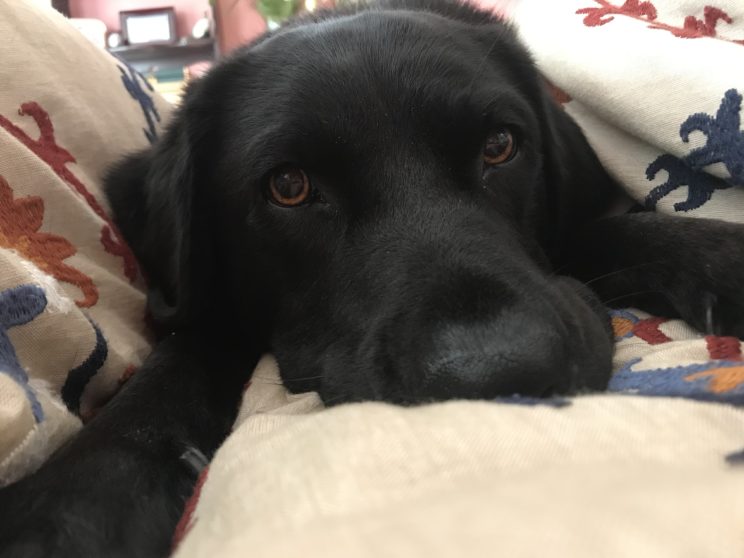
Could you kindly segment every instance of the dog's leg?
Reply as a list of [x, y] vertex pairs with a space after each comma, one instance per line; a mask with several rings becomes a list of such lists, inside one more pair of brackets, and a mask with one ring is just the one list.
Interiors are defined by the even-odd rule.
[[140, 370], [114, 399], [74, 438], [53, 455], [36, 473], [0, 491], [0, 556], [17, 558], [62, 556], [143, 557], [168, 555], [172, 533], [199, 472], [201, 455], [209, 459], [228, 433], [235, 418], [244, 385], [257, 360], [258, 353], [240, 358], [225, 351], [224, 345], [199, 335], [180, 334], [170, 336], [159, 344]]
[[653, 213], [636, 213], [603, 219], [592, 224], [573, 241], [578, 249], [574, 259], [577, 263], [574, 273], [599, 295], [604, 303], [614, 306], [635, 306], [653, 313], [682, 318], [701, 331], [744, 338], [744, 225], [709, 219], [681, 218]]

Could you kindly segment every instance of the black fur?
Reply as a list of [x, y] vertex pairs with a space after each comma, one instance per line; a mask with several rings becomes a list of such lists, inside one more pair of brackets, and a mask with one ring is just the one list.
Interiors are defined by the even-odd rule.
[[[0, 493], [0, 556], [146, 556], [167, 554], [170, 534], [196, 473], [180, 457], [192, 446], [210, 456], [228, 432], [244, 382], [261, 352], [274, 351], [285, 383], [293, 390], [317, 390], [328, 404], [371, 399], [408, 403], [455, 398], [485, 398], [516, 393], [534, 396], [604, 389], [610, 374], [612, 342], [604, 301], [631, 303], [687, 319], [699, 327], [744, 336], [742, 226], [640, 213], [600, 220], [618, 191], [575, 125], [550, 99], [528, 56], [507, 25], [474, 8], [440, 1], [396, 0], [388, 3], [302, 17], [238, 52], [188, 89], [185, 103], [156, 147], [124, 160], [109, 176], [107, 191], [118, 223], [149, 275], [149, 310], [165, 337], [140, 372], [114, 401], [37, 473]], [[318, 194], [315, 203], [291, 210], [266, 201], [269, 172], [286, 162], [305, 168]], [[484, 169], [481, 152], [488, 133], [504, 124], [514, 131], [520, 151], [500, 168]]]

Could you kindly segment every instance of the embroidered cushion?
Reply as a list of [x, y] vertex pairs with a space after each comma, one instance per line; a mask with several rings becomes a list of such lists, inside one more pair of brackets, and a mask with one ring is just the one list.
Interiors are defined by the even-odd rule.
[[151, 348], [145, 328], [145, 299], [142, 276], [135, 259], [109, 216], [100, 184], [106, 167], [126, 153], [146, 147], [156, 136], [170, 109], [133, 70], [91, 44], [57, 12], [30, 2], [1, 2], [0, 7], [0, 34], [3, 38], [0, 86], [0, 486], [32, 470], [48, 455], [100, 406], [138, 367]]

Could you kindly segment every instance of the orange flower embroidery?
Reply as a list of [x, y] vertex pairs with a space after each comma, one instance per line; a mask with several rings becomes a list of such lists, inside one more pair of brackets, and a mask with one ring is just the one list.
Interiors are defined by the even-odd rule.
[[133, 254], [124, 241], [120, 232], [96, 199], [88, 189], [66, 165], [77, 162], [70, 152], [57, 144], [54, 127], [48, 113], [37, 103], [32, 101], [23, 103], [17, 113], [21, 116], [30, 116], [35, 121], [40, 133], [38, 139], [33, 139], [24, 131], [0, 114], [0, 127], [6, 130], [49, 166], [54, 173], [79, 195], [83, 198], [96, 215], [104, 222], [101, 232], [100, 240], [104, 248], [108, 253], [122, 258], [124, 262], [124, 275], [133, 283], [138, 273], [137, 263]]
[[77, 286], [83, 292], [84, 298], [75, 302], [79, 307], [92, 307], [98, 300], [98, 290], [91, 279], [77, 269], [65, 264], [63, 261], [76, 253], [76, 248], [63, 237], [39, 231], [43, 221], [44, 209], [44, 200], [36, 195], [13, 200], [13, 191], [7, 181], [0, 175], [0, 246], [16, 250], [42, 270], [59, 281]]
[[711, 392], [719, 394], [732, 391], [744, 383], [744, 366], [737, 366], [735, 367], [724, 367], [698, 372], [685, 377], [685, 381], [693, 381], [697, 379], [708, 377], [711, 378], [708, 388]]

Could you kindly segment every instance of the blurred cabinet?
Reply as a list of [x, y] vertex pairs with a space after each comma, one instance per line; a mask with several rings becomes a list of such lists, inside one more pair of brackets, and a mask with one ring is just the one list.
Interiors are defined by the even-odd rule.
[[162, 76], [173, 73], [183, 72], [183, 68], [199, 62], [213, 62], [217, 57], [216, 43], [212, 38], [206, 39], [192, 40], [174, 44], [154, 44], [130, 46], [123, 46], [109, 49], [109, 51], [144, 75]]

